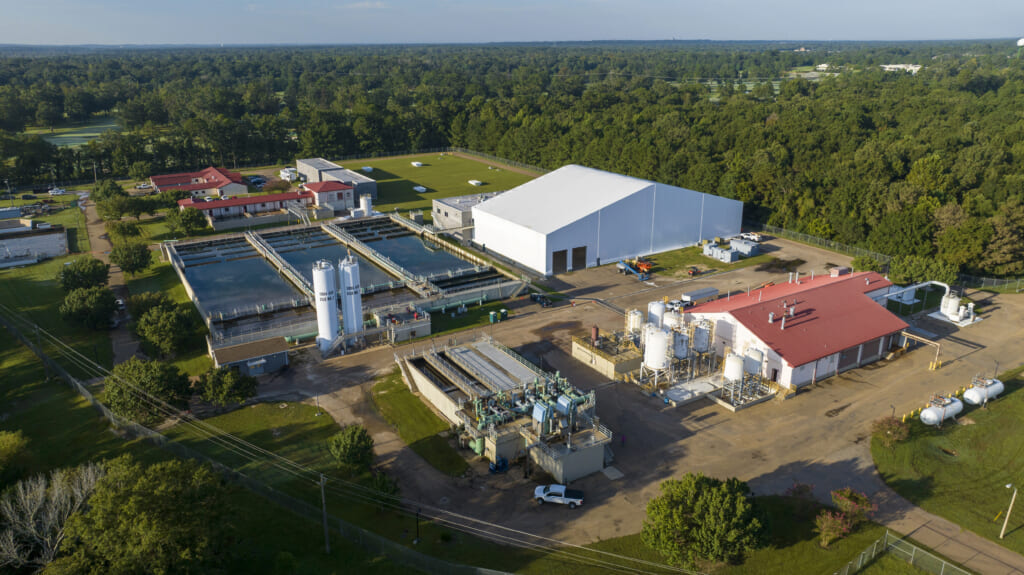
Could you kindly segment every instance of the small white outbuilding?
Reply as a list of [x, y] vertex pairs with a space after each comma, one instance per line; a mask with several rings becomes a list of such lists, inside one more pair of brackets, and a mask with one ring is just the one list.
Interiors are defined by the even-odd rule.
[[473, 207], [474, 241], [488, 251], [494, 251], [544, 275], [552, 275], [613, 262], [624, 258], [657, 253], [694, 245], [703, 239], [734, 236], [740, 233], [743, 206], [742, 202], [668, 185], [575, 165], [568, 165], [515, 188]]

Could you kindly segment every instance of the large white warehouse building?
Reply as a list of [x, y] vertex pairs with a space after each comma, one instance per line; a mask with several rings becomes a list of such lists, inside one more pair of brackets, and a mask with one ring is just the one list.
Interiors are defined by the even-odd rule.
[[703, 239], [736, 235], [741, 231], [742, 202], [672, 186], [575, 165], [568, 165], [473, 207], [474, 241], [489, 251], [494, 251], [544, 275], [552, 275], [613, 262], [625, 258], [656, 253], [693, 245]]

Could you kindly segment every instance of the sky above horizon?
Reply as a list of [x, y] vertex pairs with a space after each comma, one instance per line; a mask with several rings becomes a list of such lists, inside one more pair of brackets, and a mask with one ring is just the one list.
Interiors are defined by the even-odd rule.
[[521, 0], [515, 2], [491, 0], [139, 0], [0, 0], [0, 44], [315, 44], [450, 43], [613, 40], [707, 39], [714, 40], [907, 40], [1013, 38], [1024, 36], [1024, 3], [1020, 0], [864, 0], [857, 2], [806, 0]]

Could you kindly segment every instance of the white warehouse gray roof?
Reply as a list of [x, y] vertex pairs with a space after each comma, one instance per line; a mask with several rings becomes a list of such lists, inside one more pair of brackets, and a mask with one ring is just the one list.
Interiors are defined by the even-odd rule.
[[577, 165], [567, 165], [475, 206], [475, 210], [486, 212], [543, 234], [548, 234], [650, 186], [672, 186]]

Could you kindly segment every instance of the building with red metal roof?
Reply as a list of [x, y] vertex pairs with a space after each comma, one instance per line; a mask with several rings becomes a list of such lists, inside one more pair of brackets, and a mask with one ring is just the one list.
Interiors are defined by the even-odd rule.
[[193, 197], [218, 196], [223, 197], [229, 195], [247, 193], [247, 186], [243, 183], [241, 174], [222, 168], [210, 167], [200, 171], [151, 176], [150, 181], [155, 191], [174, 190], [181, 190], [190, 192]]
[[800, 279], [705, 303], [685, 311], [686, 321], [708, 321], [712, 325], [715, 351], [721, 356], [729, 351], [746, 356], [762, 354], [762, 376], [785, 387], [799, 387], [877, 360], [898, 340], [899, 333], [909, 325], [886, 309], [887, 296], [894, 284], [874, 271], [854, 274]]
[[313, 192], [304, 191], [274, 194], [221, 199], [211, 198], [206, 200], [189, 198], [177, 202], [180, 209], [192, 207], [198, 210], [208, 217], [211, 221], [221, 219], [246, 217], [246, 214], [250, 215], [283, 210], [288, 202], [297, 202], [304, 207], [313, 203]]
[[303, 188], [314, 195], [314, 201], [317, 206], [328, 207], [335, 210], [353, 209], [356, 205], [356, 200], [354, 192], [354, 187], [339, 181], [327, 180], [328, 181], [312, 182], [303, 184]]

